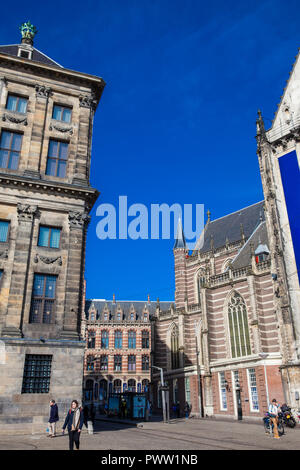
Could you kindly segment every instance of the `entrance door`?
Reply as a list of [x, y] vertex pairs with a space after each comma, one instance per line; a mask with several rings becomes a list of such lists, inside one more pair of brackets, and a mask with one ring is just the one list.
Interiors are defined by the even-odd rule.
[[241, 393], [240, 389], [237, 389], [236, 392], [236, 400], [237, 406], [238, 420], [242, 420], [242, 408]]

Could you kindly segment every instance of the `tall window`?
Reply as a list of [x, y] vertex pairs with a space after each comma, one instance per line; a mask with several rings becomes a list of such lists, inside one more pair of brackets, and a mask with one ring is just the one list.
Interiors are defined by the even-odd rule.
[[6, 109], [14, 112], [25, 113], [26, 113], [27, 109], [27, 105], [28, 99], [20, 96], [16, 95], [9, 94], [7, 100]]
[[136, 332], [134, 331], [129, 331], [128, 334], [128, 348], [131, 349], [135, 349], [136, 347]]
[[91, 356], [91, 355], [87, 357], [87, 371], [94, 371], [95, 369], [95, 360], [94, 356]]
[[219, 375], [219, 384], [220, 396], [221, 410], [227, 410], [227, 398], [226, 389], [225, 378], [225, 374], [224, 372], [220, 372]]
[[142, 333], [142, 348], [144, 349], [148, 349], [149, 347], [149, 331], [145, 330], [143, 330]]
[[22, 141], [22, 135], [18, 133], [14, 132], [2, 131], [1, 135], [0, 146], [0, 167], [3, 168], [13, 169], [14, 170], [18, 168]]
[[122, 391], [122, 384], [120, 379], [116, 379], [113, 384], [113, 389], [114, 393], [121, 393]]
[[256, 375], [255, 370], [255, 368], [248, 369], [248, 377], [250, 394], [250, 398], [251, 410], [254, 411], [259, 411], [258, 395], [257, 388]]
[[93, 349], [95, 348], [96, 334], [96, 333], [92, 331], [88, 333], [88, 342], [87, 346], [89, 349]]
[[117, 330], [116, 332], [115, 330], [115, 349], [121, 349], [122, 347], [122, 331]]
[[99, 397], [100, 401], [106, 400], [107, 396], [107, 381], [104, 379], [103, 378], [100, 382], [99, 391]]
[[148, 391], [149, 385], [149, 380], [145, 379], [142, 382], [142, 392], [145, 393]]
[[8, 240], [9, 222], [5, 221], [0, 221], [0, 242], [4, 242], [3, 243], [8, 241]]
[[205, 287], [206, 280], [204, 271], [202, 270], [200, 270], [199, 274], [198, 272], [197, 280], [198, 298], [198, 302], [200, 305], [201, 301], [201, 290], [204, 286]]
[[191, 403], [190, 392], [190, 381], [189, 377], [186, 377], [185, 380], [185, 396], [186, 402]]
[[49, 393], [51, 372], [52, 355], [32, 355], [26, 354], [25, 360], [22, 389], [22, 393]]
[[103, 349], [107, 349], [109, 346], [109, 332], [106, 330], [102, 330], [101, 335], [101, 348]]
[[129, 355], [128, 358], [128, 371], [135, 371], [136, 369], [136, 357], [133, 355]]
[[56, 120], [62, 121], [70, 124], [72, 111], [69, 107], [58, 105], [54, 105], [53, 109], [53, 113], [52, 118]]
[[178, 328], [175, 324], [171, 332], [171, 368], [176, 370], [179, 366], [179, 332]]
[[101, 355], [100, 362], [100, 370], [108, 370], [108, 356], [106, 355]]
[[228, 307], [229, 330], [230, 332], [231, 348], [231, 353], [233, 358], [237, 357], [246, 356], [251, 354], [250, 339], [248, 324], [247, 311], [245, 303], [241, 295], [236, 292], [232, 295]]
[[40, 227], [39, 231], [38, 246], [41, 246], [51, 248], [59, 248], [60, 244], [60, 237], [61, 229], [58, 228], [41, 226]]
[[120, 355], [115, 355], [114, 358], [114, 370], [120, 372], [118, 371], [122, 371], [122, 356]]
[[148, 371], [149, 369], [149, 356], [147, 355], [143, 355], [142, 358], [142, 370], [144, 371]]
[[49, 175], [63, 178], [66, 176], [66, 172], [68, 153], [68, 143], [59, 141], [51, 140], [49, 141], [48, 154], [47, 165], [46, 170], [46, 174]]
[[30, 319], [30, 323], [52, 323], [54, 319], [55, 309], [56, 286], [57, 276], [49, 275], [35, 274], [34, 278], [32, 300], [31, 304]]
[[130, 379], [129, 381], [128, 379], [128, 391], [131, 392], [136, 392], [136, 381], [134, 379]]

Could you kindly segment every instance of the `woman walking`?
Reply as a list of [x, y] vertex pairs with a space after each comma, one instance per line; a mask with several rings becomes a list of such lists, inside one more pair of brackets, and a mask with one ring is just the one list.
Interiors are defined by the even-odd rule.
[[71, 407], [67, 414], [64, 424], [62, 429], [64, 433], [66, 427], [68, 426], [69, 440], [69, 449], [74, 451], [74, 442], [77, 450], [79, 450], [79, 444], [80, 434], [83, 424], [84, 418], [82, 409], [79, 405], [77, 400], [72, 400]]

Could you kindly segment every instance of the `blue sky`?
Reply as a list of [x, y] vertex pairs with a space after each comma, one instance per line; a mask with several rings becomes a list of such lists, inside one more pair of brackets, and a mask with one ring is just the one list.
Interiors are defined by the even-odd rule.
[[127, 195], [129, 204], [141, 203], [149, 207], [153, 203], [204, 204], [214, 219], [261, 200], [263, 196], [256, 153], [255, 124], [257, 109], [262, 109], [266, 127], [270, 126], [299, 46], [299, 24], [300, 4], [295, 0], [239, 1], [165, 0], [55, 1], [44, 3], [29, 0], [25, 2], [14, 1], [14, 15], [8, 2], [1, 6], [0, 44], [19, 43], [19, 25], [28, 19], [39, 28], [34, 45], [65, 67], [103, 77], [107, 84], [95, 117], [92, 156], [91, 183], [101, 194], [94, 208], [88, 234], [86, 267], [87, 297], [111, 298], [114, 292], [117, 299], [145, 300], [149, 292], [151, 300], [174, 300], [173, 240], [99, 240], [96, 236], [96, 209], [100, 203], [117, 204], [119, 195]]

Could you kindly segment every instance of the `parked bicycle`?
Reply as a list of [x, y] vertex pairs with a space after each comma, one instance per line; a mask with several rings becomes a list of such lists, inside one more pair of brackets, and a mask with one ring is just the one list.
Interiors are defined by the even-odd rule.
[[[270, 436], [273, 432], [274, 425], [273, 424], [271, 421], [270, 416], [268, 412], [267, 413], [266, 411], [265, 416], [263, 419], [265, 432], [270, 434]], [[282, 436], [284, 433], [284, 420], [283, 413], [279, 412], [278, 415], [278, 424], [277, 422], [278, 432], [279, 436]]]

